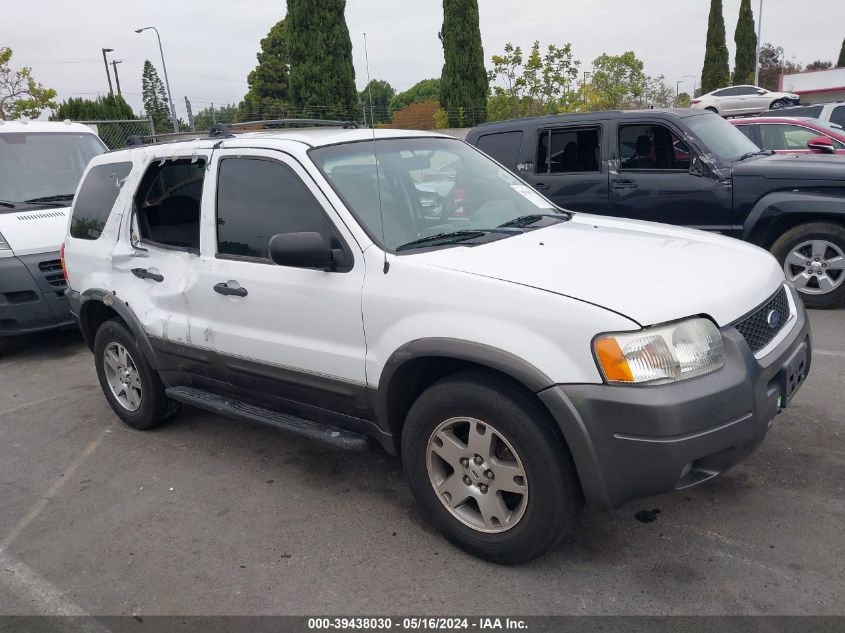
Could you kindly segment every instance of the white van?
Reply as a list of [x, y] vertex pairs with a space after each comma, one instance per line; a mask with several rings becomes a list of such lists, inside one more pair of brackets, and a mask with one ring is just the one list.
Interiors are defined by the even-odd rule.
[[64, 293], [66, 284], [61, 267], [59, 250], [66, 230], [68, 213], [81, 177], [90, 159], [106, 151], [106, 145], [85, 125], [67, 122], [22, 121], [0, 121], [0, 347], [6, 337], [45, 330], [72, 324]]

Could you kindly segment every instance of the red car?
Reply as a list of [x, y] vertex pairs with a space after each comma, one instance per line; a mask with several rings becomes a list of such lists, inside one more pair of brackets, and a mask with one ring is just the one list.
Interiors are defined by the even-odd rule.
[[741, 131], [760, 148], [772, 150], [777, 153], [794, 154], [803, 154], [812, 153], [845, 155], [845, 130], [840, 126], [816, 119], [800, 117], [773, 117], [763, 117], [732, 119], [728, 121]]

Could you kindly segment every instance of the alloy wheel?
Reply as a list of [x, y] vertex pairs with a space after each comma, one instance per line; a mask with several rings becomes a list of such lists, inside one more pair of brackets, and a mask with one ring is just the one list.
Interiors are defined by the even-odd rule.
[[104, 369], [107, 382], [114, 397], [121, 406], [128, 411], [135, 411], [140, 408], [142, 400], [142, 391], [140, 375], [136, 365], [130, 354], [124, 346], [117, 342], [111, 341], [105, 348], [103, 352]]
[[827, 240], [817, 239], [800, 243], [789, 252], [784, 263], [784, 270], [787, 277], [801, 293], [817, 295], [826, 294], [835, 290], [845, 281], [845, 254], [841, 248]]
[[513, 528], [524, 515], [528, 500], [528, 482], [523, 463], [511, 444], [503, 434], [491, 425], [475, 418], [455, 417], [438, 424], [429, 439], [426, 454], [427, 469], [432, 487], [445, 508], [460, 522], [478, 531], [488, 533], [501, 533]]

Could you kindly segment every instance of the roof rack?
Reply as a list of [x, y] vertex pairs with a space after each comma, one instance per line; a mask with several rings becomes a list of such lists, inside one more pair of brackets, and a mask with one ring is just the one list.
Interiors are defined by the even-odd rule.
[[141, 136], [129, 136], [126, 141], [125, 147], [135, 147], [148, 144], [156, 144], [164, 142], [175, 142], [185, 140], [196, 140], [204, 138], [217, 139], [229, 138], [233, 137], [235, 132], [242, 132], [257, 131], [265, 129], [276, 129], [288, 127], [340, 127], [344, 129], [359, 129], [359, 124], [354, 121], [340, 121], [316, 119], [304, 119], [290, 118], [288, 119], [260, 120], [229, 124], [219, 123], [212, 125], [207, 135], [191, 132], [182, 132]]

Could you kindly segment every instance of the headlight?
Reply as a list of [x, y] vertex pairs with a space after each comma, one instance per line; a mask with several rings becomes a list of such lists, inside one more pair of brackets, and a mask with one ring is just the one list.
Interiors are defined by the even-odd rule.
[[662, 384], [702, 375], [720, 369], [725, 364], [725, 350], [720, 332], [712, 322], [703, 318], [692, 318], [639, 331], [602, 335], [594, 341], [594, 350], [598, 365], [607, 382], [635, 384], [641, 383]]
[[8, 243], [5, 239], [1, 232], [0, 234], [0, 251], [10, 251], [11, 249], [10, 245]]

